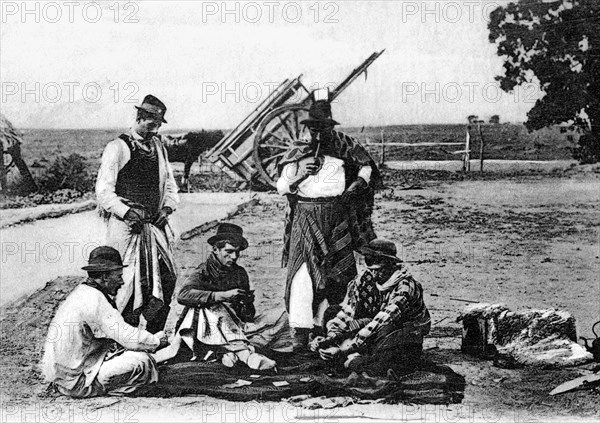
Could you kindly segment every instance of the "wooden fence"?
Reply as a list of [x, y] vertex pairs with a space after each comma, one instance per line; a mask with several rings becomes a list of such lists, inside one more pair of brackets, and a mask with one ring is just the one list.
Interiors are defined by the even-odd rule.
[[[465, 147], [463, 149], [450, 152], [453, 154], [462, 154], [462, 158], [463, 164], [462, 171], [470, 171], [470, 164], [472, 147], [471, 142], [471, 124], [466, 127], [464, 142], [428, 142], [420, 143], [392, 142], [386, 143], [384, 137], [384, 130], [381, 131], [381, 142], [365, 142], [366, 146], [374, 148], [380, 147], [380, 165], [385, 164], [386, 156], [386, 147], [432, 147], [459, 146]], [[484, 160], [484, 139], [480, 121], [475, 124], [480, 141], [479, 146], [480, 172], [483, 172]]]

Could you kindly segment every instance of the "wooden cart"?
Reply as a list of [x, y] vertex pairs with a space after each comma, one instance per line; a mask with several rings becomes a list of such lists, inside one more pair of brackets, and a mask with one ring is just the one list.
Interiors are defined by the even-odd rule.
[[[308, 111], [313, 101], [312, 93], [301, 83], [301, 75], [292, 80], [286, 79], [250, 114], [235, 128], [220, 141], [208, 154], [207, 159], [234, 178], [249, 181], [257, 180], [275, 186], [277, 178], [277, 166], [285, 152], [296, 140], [309, 139], [308, 129], [300, 122], [308, 116]], [[370, 66], [385, 50], [374, 53], [348, 75], [330, 94], [331, 102]]]

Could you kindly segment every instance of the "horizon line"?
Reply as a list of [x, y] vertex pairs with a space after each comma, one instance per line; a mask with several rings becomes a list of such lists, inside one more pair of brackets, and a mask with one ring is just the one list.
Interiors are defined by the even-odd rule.
[[[346, 126], [340, 125], [339, 127], [343, 129], [350, 129], [390, 127], [397, 126], [437, 126], [442, 125], [449, 126], [466, 125], [470, 124], [466, 122], [464, 123], [411, 123], [395, 124], [375, 125], [353, 126]], [[17, 130], [96, 130], [110, 130], [121, 131], [128, 128], [122, 127], [18, 127]], [[176, 128], [171, 128], [158, 131], [160, 132], [186, 131], [203, 130], [215, 130], [230, 131], [234, 129], [235, 127], [224, 129], [226, 128], [208, 128], [186, 127], [180, 127]], [[517, 125], [524, 125], [524, 122], [517, 122], [507, 121], [496, 124], [492, 124], [488, 122], [482, 122], [486, 125], [502, 125], [506, 124]]]

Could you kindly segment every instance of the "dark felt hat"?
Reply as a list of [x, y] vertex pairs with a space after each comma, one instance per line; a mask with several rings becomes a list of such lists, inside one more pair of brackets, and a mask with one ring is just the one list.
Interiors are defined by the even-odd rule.
[[231, 241], [236, 244], [239, 245], [241, 250], [245, 250], [248, 246], [248, 242], [243, 236], [243, 229], [239, 226], [234, 224], [228, 223], [220, 223], [217, 229], [217, 233], [213, 236], [208, 239], [208, 244], [213, 245], [219, 241]]
[[81, 268], [86, 271], [102, 272], [106, 272], [121, 269], [128, 266], [123, 264], [120, 253], [114, 248], [107, 246], [100, 246], [91, 251], [89, 257], [87, 266]]
[[340, 125], [337, 121], [333, 120], [332, 117], [331, 105], [328, 101], [324, 100], [318, 100], [313, 102], [309, 110], [309, 118], [299, 122], [308, 126], [327, 126]]
[[401, 263], [402, 260], [396, 256], [397, 252], [395, 244], [393, 242], [383, 239], [378, 238], [371, 241], [365, 246], [359, 248], [357, 251], [363, 255], [368, 255], [376, 257], [381, 257], [391, 259]]
[[139, 106], [134, 106], [139, 110], [143, 110], [155, 116], [159, 119], [164, 123], [168, 123], [167, 122], [164, 117], [167, 109], [164, 103], [156, 97], [152, 95], [147, 95], [143, 100], [142, 104]]

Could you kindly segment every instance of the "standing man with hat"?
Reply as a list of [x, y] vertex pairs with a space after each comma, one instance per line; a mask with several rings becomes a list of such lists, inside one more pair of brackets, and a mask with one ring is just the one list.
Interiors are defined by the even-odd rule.
[[328, 100], [315, 100], [309, 111], [309, 118], [301, 122], [310, 129], [311, 140], [296, 143], [286, 153], [280, 163], [277, 187], [280, 194], [287, 196], [289, 205], [286, 217], [284, 238], [283, 265], [287, 265], [287, 273], [285, 297], [296, 349], [306, 348], [309, 336], [314, 327], [320, 328], [323, 314], [328, 305], [338, 304], [343, 300], [348, 282], [356, 276], [356, 265], [353, 251], [375, 238], [371, 220], [374, 200], [374, 192], [382, 182], [374, 160], [356, 140], [333, 129], [339, 123], [332, 119], [331, 106]]
[[317, 337], [311, 343], [311, 349], [318, 352], [324, 360], [343, 359], [346, 367], [359, 373], [364, 371], [374, 376], [385, 376], [390, 368], [399, 374], [414, 368], [419, 363], [422, 351], [423, 337], [430, 332], [430, 314], [424, 302], [422, 285], [409, 274], [396, 254], [396, 248], [393, 242], [381, 239], [375, 239], [358, 250], [364, 257], [367, 268], [361, 276], [357, 276], [349, 285], [344, 302], [333, 313], [332, 319], [325, 323], [328, 337]]
[[137, 112], [136, 122], [129, 133], [123, 134], [108, 144], [104, 151], [96, 185], [96, 192], [100, 212], [107, 224], [107, 244], [116, 248], [130, 266], [122, 273], [126, 285], [117, 293], [116, 304], [128, 323], [137, 326], [142, 314], [146, 321], [146, 329], [153, 334], [164, 329], [176, 280], [176, 269], [172, 252], [173, 232], [169, 224], [169, 215], [173, 213], [179, 201], [178, 190], [165, 148], [157, 131], [165, 121], [166, 106], [156, 97], [147, 94], [140, 106], [136, 106]]
[[216, 234], [207, 240], [212, 247], [212, 251], [205, 262], [199, 265], [188, 277], [179, 291], [178, 302], [186, 306], [176, 326], [176, 333], [181, 334], [188, 345], [196, 354], [196, 347], [212, 348], [222, 353], [222, 363], [227, 366], [232, 366], [238, 361], [254, 369], [265, 370], [275, 367], [275, 362], [264, 355], [256, 352], [256, 348], [266, 352], [270, 350], [281, 352], [291, 352], [288, 321], [285, 310], [272, 308], [256, 315], [254, 304], [254, 292], [247, 273], [244, 268], [237, 264], [240, 253], [248, 247], [248, 241], [244, 238], [242, 228], [234, 224], [220, 223]]
[[159, 380], [155, 359], [150, 353], [167, 344], [162, 332], [155, 335], [127, 324], [117, 309], [113, 298], [123, 284], [122, 274], [124, 267], [119, 252], [112, 247], [102, 246], [95, 249], [90, 253], [88, 265], [82, 268], [88, 272], [88, 279], [73, 290], [59, 307], [49, 327], [41, 369], [47, 381], [51, 382], [60, 393], [74, 397], [90, 397], [108, 394], [129, 394], [142, 386]]

